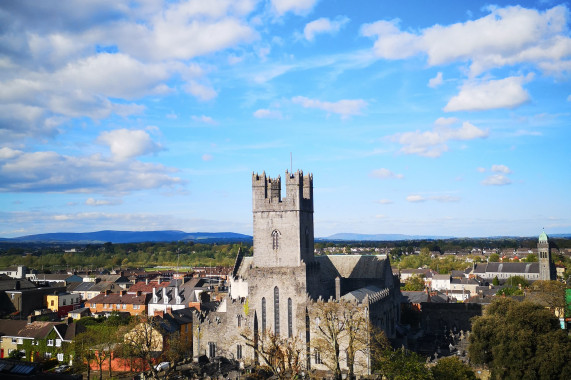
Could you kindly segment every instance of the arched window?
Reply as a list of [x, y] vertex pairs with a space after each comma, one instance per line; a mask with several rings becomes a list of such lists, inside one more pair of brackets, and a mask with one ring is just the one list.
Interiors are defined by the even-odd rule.
[[305, 245], [306, 249], [309, 249], [309, 230], [307, 226], [305, 229]]
[[274, 289], [274, 319], [275, 329], [274, 329], [276, 336], [280, 334], [279, 312], [279, 290], [277, 286]]
[[292, 299], [290, 298], [288, 298], [288, 336], [290, 339], [293, 335], [292, 316]]
[[272, 233], [272, 246], [273, 250], [278, 250], [279, 246], [279, 234], [280, 234], [278, 230], [274, 230]]
[[262, 334], [265, 334], [266, 330], [266, 301], [265, 297], [263, 298], [262, 299]]

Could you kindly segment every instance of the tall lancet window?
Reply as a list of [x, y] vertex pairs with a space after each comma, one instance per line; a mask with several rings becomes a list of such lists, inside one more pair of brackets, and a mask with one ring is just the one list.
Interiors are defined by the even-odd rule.
[[278, 250], [279, 246], [279, 232], [278, 230], [274, 230], [272, 233], [272, 246], [273, 250]]
[[262, 334], [265, 334], [266, 330], [266, 301], [265, 297], [263, 298], [262, 299]]
[[277, 337], [280, 334], [279, 307], [279, 290], [277, 286], [274, 289], [274, 315], [275, 333]]
[[290, 339], [293, 335], [292, 316], [292, 299], [290, 298], [288, 298], [288, 336]]

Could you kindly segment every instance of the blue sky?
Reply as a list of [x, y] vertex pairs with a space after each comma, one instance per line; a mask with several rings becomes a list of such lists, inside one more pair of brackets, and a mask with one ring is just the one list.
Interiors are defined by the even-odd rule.
[[291, 0], [250, 1], [70, 0], [46, 1], [4, 0], [0, 7], [0, 238], [47, 232], [86, 232], [106, 229], [137, 230], [230, 231], [251, 234], [251, 172], [283, 176], [293, 156], [293, 169], [314, 173], [315, 235], [321, 238], [338, 232], [391, 233], [458, 236], [533, 235], [571, 232], [571, 43], [569, 3], [552, 1], [506, 2], [454, 1], [341, 1]]

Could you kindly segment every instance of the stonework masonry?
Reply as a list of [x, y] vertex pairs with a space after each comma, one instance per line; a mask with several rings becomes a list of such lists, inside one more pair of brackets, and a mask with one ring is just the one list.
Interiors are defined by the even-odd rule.
[[[254, 253], [252, 257], [244, 257], [239, 253], [231, 276], [228, 296], [223, 299], [215, 311], [203, 311], [196, 314], [193, 348], [194, 355], [223, 356], [239, 360], [245, 364], [255, 364], [259, 360], [253, 348], [247, 345], [243, 335], [256, 336], [256, 341], [268, 333], [276, 334], [282, 338], [295, 339], [305, 345], [303, 352], [305, 369], [327, 369], [313, 353], [312, 338], [318, 331], [316, 322], [309, 317], [317, 302], [333, 302], [343, 299], [358, 305], [360, 311], [375, 325], [383, 329], [389, 338], [395, 335], [395, 324], [399, 317], [400, 293], [397, 280], [393, 276], [389, 260], [379, 256], [314, 256], [313, 193], [313, 176], [299, 171], [293, 173], [285, 172], [286, 196], [281, 195], [281, 177], [272, 178], [264, 174], [252, 174], [253, 243]], [[363, 375], [370, 372], [369, 358], [362, 358], [358, 372]]]

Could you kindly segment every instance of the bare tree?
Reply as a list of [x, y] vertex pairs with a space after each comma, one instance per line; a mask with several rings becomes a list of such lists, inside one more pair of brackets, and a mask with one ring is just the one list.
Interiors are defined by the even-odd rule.
[[338, 301], [333, 300], [327, 301], [319, 300], [314, 303], [310, 309], [310, 314], [315, 322], [317, 332], [316, 337], [312, 339], [312, 346], [317, 350], [320, 359], [333, 373], [335, 379], [341, 379], [340, 359], [341, 343], [343, 336], [346, 332], [346, 320], [343, 314], [343, 309], [342, 304]]
[[244, 329], [240, 334], [246, 345], [254, 349], [257, 356], [270, 371], [281, 379], [293, 379], [302, 371], [302, 358], [303, 346], [301, 342], [298, 338], [282, 338], [270, 331], [267, 331], [263, 334], [256, 334], [248, 329]]
[[123, 350], [129, 355], [139, 360], [151, 371], [153, 378], [158, 379], [158, 372], [155, 366], [156, 360], [160, 355], [163, 352], [166, 334], [161, 325], [162, 319], [155, 317], [151, 317], [144, 315], [140, 315], [130, 327], [130, 331], [124, 335], [124, 345], [128, 346]]

